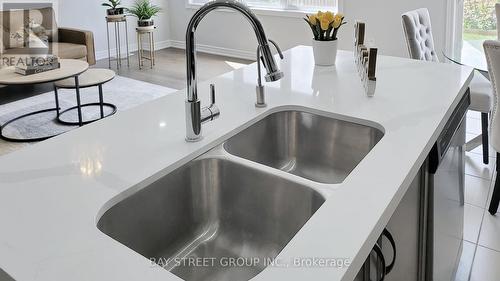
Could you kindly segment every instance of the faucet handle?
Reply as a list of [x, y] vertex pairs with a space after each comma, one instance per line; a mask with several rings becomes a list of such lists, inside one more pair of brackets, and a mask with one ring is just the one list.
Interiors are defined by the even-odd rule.
[[211, 101], [211, 105], [214, 105], [216, 102], [216, 88], [215, 84], [210, 84], [210, 89]]
[[212, 121], [216, 119], [220, 116], [220, 111], [216, 104], [215, 105], [216, 100], [215, 99], [216, 95], [216, 91], [215, 84], [210, 84], [210, 96], [211, 102], [210, 106], [203, 107], [201, 110], [201, 115], [200, 120], [202, 125], [203, 124], [209, 121]]

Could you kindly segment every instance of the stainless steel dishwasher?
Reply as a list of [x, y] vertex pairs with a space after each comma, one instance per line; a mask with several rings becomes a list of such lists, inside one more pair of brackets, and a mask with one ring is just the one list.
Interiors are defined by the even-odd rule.
[[373, 251], [356, 277], [354, 281], [454, 281], [462, 249], [464, 214], [464, 166], [466, 113], [470, 104], [470, 95], [468, 90], [447, 122], [419, 172], [410, 185], [408, 190], [395, 211]]
[[463, 241], [464, 211], [464, 190], [465, 166], [464, 162], [466, 114], [470, 103], [470, 95], [468, 91], [453, 113], [432, 149], [428, 159], [429, 164], [427, 212], [427, 234], [426, 247], [427, 251], [426, 260], [426, 281], [453, 281], [456, 273], [461, 254]]

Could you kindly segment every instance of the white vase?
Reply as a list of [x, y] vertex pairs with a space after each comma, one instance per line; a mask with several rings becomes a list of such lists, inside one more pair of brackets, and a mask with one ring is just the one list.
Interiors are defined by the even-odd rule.
[[328, 41], [318, 41], [313, 39], [313, 43], [312, 43], [315, 62], [316, 65], [321, 66], [330, 66], [335, 65], [337, 55], [338, 47], [338, 40]]

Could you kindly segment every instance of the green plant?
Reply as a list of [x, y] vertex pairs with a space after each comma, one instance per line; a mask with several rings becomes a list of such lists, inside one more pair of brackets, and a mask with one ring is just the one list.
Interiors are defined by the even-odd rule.
[[340, 13], [336, 14], [328, 11], [324, 12], [319, 11], [317, 14], [309, 15], [303, 19], [307, 22], [311, 29], [315, 40], [320, 41], [332, 41], [337, 40], [337, 34], [341, 26], [345, 24], [344, 19], [344, 15]]
[[127, 9], [129, 13], [136, 17], [140, 20], [146, 20], [150, 19], [154, 16], [161, 12], [161, 8], [151, 3], [150, 0], [137, 0], [131, 8]]
[[495, 3], [500, 2], [497, 0], [465, 0], [464, 3], [464, 29], [472, 31], [479, 30], [496, 30], [495, 7]]
[[121, 1], [119, 0], [108, 0], [108, 2], [103, 3], [100, 5], [111, 8], [112, 9], [116, 9], [121, 3]]

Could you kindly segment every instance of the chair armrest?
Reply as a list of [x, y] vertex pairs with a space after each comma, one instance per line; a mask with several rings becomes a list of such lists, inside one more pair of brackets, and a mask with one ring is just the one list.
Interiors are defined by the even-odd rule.
[[58, 28], [58, 42], [86, 45], [87, 51], [87, 60], [90, 65], [94, 65], [96, 63], [95, 54], [94, 40], [93, 33], [90, 31], [76, 29], [70, 28]]

